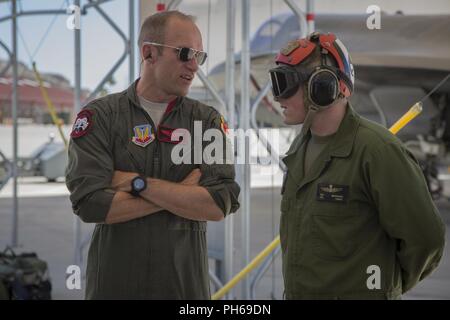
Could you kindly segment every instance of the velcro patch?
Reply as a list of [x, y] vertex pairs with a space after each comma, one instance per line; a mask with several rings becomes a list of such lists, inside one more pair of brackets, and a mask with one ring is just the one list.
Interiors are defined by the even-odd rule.
[[346, 202], [348, 198], [349, 190], [349, 186], [345, 185], [339, 185], [327, 183], [319, 183], [317, 189], [316, 200], [321, 201], [342, 202]]
[[93, 124], [93, 112], [89, 110], [83, 110], [78, 113], [78, 114], [73, 126], [72, 129], [70, 136], [73, 138], [78, 138], [83, 136], [88, 133]]
[[139, 125], [134, 127], [133, 129], [134, 135], [132, 138], [132, 142], [137, 145], [141, 147], [145, 147], [155, 140], [155, 136], [153, 132], [152, 131], [152, 126], [149, 124], [142, 124], [144, 125]]
[[287, 43], [285, 47], [282, 48], [280, 52], [284, 55], [287, 56], [294, 50], [300, 46], [300, 42], [299, 44], [298, 40], [292, 40]]
[[172, 135], [173, 133], [176, 129], [166, 126], [162, 125], [159, 125], [158, 128], [157, 133], [157, 137], [160, 142], [164, 142], [173, 144], [177, 144], [181, 142], [182, 142], [183, 138], [182, 135], [179, 140], [172, 140]]

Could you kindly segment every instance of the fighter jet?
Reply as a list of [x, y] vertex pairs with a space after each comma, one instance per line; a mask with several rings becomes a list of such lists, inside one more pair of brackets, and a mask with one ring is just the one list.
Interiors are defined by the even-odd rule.
[[[430, 92], [437, 83], [450, 73], [450, 15], [406, 15], [398, 11], [396, 14], [381, 14], [380, 29], [368, 29], [366, 15], [318, 14], [315, 23], [316, 31], [325, 32], [333, 32], [346, 46], [351, 56], [355, 69], [356, 80], [354, 93], [351, 99], [352, 105], [363, 116], [389, 128], [394, 123], [416, 102], [420, 100]], [[450, 80], [424, 100], [422, 113], [399, 132], [398, 137], [403, 140], [420, 161], [426, 175], [432, 195], [437, 198], [442, 193], [442, 180], [438, 179], [440, 170], [450, 164], [449, 150], [450, 146]], [[283, 13], [272, 17], [262, 24], [251, 39], [250, 47], [251, 55], [251, 96], [254, 100], [258, 92], [269, 80], [268, 70], [272, 67], [275, 55], [289, 40], [300, 38], [302, 33], [299, 19], [292, 13]], [[259, 104], [255, 113], [258, 125], [264, 127], [283, 127], [281, 111], [270, 93]], [[225, 89], [225, 63], [221, 63], [211, 70], [208, 77], [220, 91]], [[235, 86], [236, 102], [239, 103], [240, 87], [240, 53], [236, 53]], [[235, 109], [239, 114], [239, 105]]]

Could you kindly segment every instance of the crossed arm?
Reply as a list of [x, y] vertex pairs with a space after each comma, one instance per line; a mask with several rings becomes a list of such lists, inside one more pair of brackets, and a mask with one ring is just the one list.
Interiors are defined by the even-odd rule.
[[115, 171], [112, 182], [112, 188], [117, 191], [113, 199], [105, 221], [108, 224], [124, 222], [138, 218], [163, 210], [167, 210], [175, 214], [188, 219], [204, 221], [206, 220], [217, 221], [224, 219], [224, 214], [214, 201], [209, 193], [205, 188], [198, 185], [201, 175], [200, 169], [194, 169], [181, 183], [176, 183], [158, 179], [147, 178], [147, 189], [141, 192], [140, 197], [135, 197], [130, 194], [131, 188], [131, 180], [138, 175], [132, 172]]

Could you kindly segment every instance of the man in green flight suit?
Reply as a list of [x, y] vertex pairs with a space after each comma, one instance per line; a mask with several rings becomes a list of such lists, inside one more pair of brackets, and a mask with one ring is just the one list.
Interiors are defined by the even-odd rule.
[[[142, 59], [142, 76], [125, 91], [92, 101], [78, 115], [72, 130], [66, 179], [74, 212], [86, 223], [96, 223], [88, 255], [86, 299], [210, 299], [206, 233], [206, 221], [218, 221], [238, 209], [239, 186], [235, 182], [234, 165], [227, 163], [198, 163], [189, 159], [180, 164], [172, 159], [172, 151], [180, 144], [189, 142], [177, 137], [177, 129], [194, 134], [194, 123], [200, 123], [203, 131], [210, 129], [219, 130], [220, 139], [226, 140], [226, 126], [222, 117], [215, 109], [185, 97], [197, 70], [207, 57], [203, 50], [201, 34], [192, 17], [177, 11], [169, 11], [151, 15], [143, 22], [138, 42]], [[203, 151], [192, 148], [192, 155]], [[200, 143], [200, 150], [206, 146]]]
[[302, 131], [295, 139], [283, 160], [287, 168], [282, 188], [280, 234], [286, 299], [398, 299], [437, 267], [442, 255], [445, 242], [445, 227], [429, 193], [423, 174], [416, 160], [400, 141], [384, 127], [360, 117], [353, 109], [348, 100], [352, 93], [354, 82], [354, 71], [347, 50], [334, 34], [313, 33], [309, 37], [289, 42], [276, 57], [277, 67], [270, 70], [274, 97], [282, 106], [286, 125], [303, 124]]

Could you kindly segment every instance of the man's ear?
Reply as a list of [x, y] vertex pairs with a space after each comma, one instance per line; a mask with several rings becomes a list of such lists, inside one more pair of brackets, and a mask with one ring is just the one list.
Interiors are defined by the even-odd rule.
[[152, 59], [152, 47], [150, 46], [144, 46], [142, 49], [142, 53], [143, 61], [145, 61], [151, 59]]

